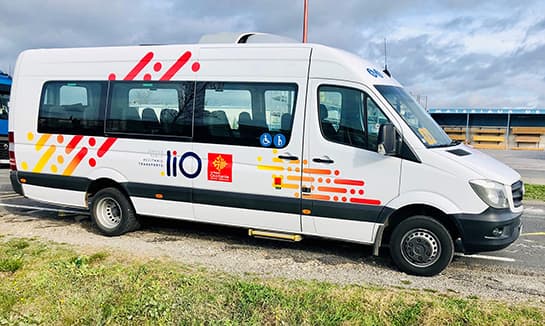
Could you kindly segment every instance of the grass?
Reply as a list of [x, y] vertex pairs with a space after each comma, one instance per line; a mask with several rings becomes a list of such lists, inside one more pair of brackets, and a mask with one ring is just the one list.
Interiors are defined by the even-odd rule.
[[17, 260], [20, 266], [0, 272], [0, 324], [42, 324], [53, 325], [76, 324], [242, 324], [337, 325], [344, 324], [381, 325], [514, 325], [545, 325], [545, 308], [518, 303], [506, 303], [424, 291], [353, 285], [341, 285], [312, 281], [291, 281], [283, 279], [259, 279], [212, 272], [194, 267], [156, 260], [144, 261], [129, 257], [100, 252], [82, 254], [70, 246], [33, 240], [0, 238], [0, 259], [4, 261]]
[[545, 201], [545, 185], [530, 184], [524, 184], [525, 190], [524, 200], [525, 199], [538, 200]]

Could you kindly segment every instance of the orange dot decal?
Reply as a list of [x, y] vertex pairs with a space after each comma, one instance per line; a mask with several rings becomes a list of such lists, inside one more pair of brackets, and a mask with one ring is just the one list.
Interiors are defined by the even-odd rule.
[[288, 171], [291, 172], [292, 170], [292, 168], [290, 167], [288, 167]]
[[299, 194], [297, 191], [295, 194], [294, 192], [294, 197], [297, 198], [299, 198]]
[[335, 196], [333, 197], [334, 201], [338, 201], [339, 197], [338, 199], [338, 196]]
[[340, 171], [339, 170], [335, 170], [334, 173], [337, 177], [340, 173]]
[[57, 142], [60, 144], [62, 144], [64, 140], [64, 139], [63, 135], [58, 135], [57, 138]]
[[319, 177], [321, 178], [318, 178], [318, 182], [321, 183], [323, 182], [323, 178]]
[[327, 182], [329, 184], [331, 181], [331, 179], [327, 178], [326, 180], [326, 184]]
[[347, 198], [346, 197], [342, 197], [342, 201], [345, 202], [347, 201]]
[[64, 157], [60, 155], [57, 157], [57, 161], [59, 164], [63, 164], [64, 162]]

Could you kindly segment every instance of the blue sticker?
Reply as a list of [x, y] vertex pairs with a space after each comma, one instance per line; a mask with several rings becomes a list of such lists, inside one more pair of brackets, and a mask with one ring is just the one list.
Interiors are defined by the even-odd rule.
[[379, 71], [375, 69], [367, 68], [367, 72], [371, 75], [376, 78], [384, 78], [384, 77]]
[[260, 144], [265, 147], [270, 147], [273, 142], [272, 137], [269, 133], [263, 133], [260, 137]]
[[286, 137], [282, 134], [276, 134], [273, 139], [273, 140], [275, 147], [280, 148], [285, 146], [286, 141]]

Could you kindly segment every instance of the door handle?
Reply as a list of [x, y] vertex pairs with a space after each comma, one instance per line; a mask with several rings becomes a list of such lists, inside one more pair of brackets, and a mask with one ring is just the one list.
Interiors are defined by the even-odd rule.
[[313, 158], [312, 161], [317, 163], [321, 163], [330, 164], [334, 163], [334, 160], [331, 159], [327, 156], [325, 156], [321, 158]]
[[287, 155], [280, 155], [277, 157], [281, 159], [292, 160], [298, 160], [298, 158], [299, 157], [295, 156], [289, 154], [285, 154]]

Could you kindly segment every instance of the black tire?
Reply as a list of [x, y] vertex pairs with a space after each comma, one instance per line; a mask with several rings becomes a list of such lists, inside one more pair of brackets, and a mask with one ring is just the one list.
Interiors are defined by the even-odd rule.
[[413, 216], [401, 222], [392, 232], [390, 240], [390, 252], [392, 259], [401, 271], [410, 274], [421, 276], [433, 276], [440, 273], [448, 266], [452, 259], [454, 254], [454, 244], [451, 236], [447, 229], [439, 222], [427, 216]]
[[116, 188], [111, 187], [109, 188], [105, 188], [99, 191], [91, 198], [90, 209], [92, 221], [97, 228], [103, 235], [110, 236], [117, 236], [138, 229], [140, 225], [132, 205], [125, 195]]

